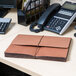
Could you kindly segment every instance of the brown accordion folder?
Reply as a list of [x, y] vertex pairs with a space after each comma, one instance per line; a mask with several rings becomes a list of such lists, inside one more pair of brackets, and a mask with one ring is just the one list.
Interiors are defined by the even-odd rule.
[[33, 58], [40, 59], [53, 60], [62, 61], [66, 61], [67, 59], [68, 54], [69, 50], [70, 42], [71, 42], [71, 38], [62, 37], [58, 37], [46, 36], [41, 36], [27, 35], [18, 35], [13, 41], [10, 46], [9, 46], [5, 52], [5, 56], [8, 57], [24, 58]]

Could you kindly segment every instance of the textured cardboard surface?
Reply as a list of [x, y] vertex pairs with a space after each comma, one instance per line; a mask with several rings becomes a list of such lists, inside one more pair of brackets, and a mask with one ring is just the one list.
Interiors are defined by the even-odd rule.
[[36, 58], [49, 60], [55, 60], [66, 61], [68, 53], [68, 49], [56, 48], [50, 48], [46, 47], [42, 47], [38, 50], [40, 51], [36, 54]]
[[38, 46], [39, 43], [42, 37], [43, 36], [39, 36], [29, 35], [19, 35], [13, 40], [12, 44], [21, 45], [31, 45], [34, 46], [32, 45]]
[[59, 37], [46, 36], [44, 36], [39, 45], [40, 46], [55, 47], [62, 48], [68, 48], [70, 43], [71, 38]]

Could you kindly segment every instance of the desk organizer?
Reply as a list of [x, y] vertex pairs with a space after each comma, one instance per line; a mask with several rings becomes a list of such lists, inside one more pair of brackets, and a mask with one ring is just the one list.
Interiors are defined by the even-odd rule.
[[41, 36], [27, 35], [18, 35], [13, 41], [11, 45], [9, 46], [5, 52], [5, 56], [7, 57], [22, 58], [28, 58], [32, 59], [30, 58], [40, 59], [51, 60], [62, 61], [66, 61], [67, 59], [69, 48], [71, 40], [71, 38], [59, 37], [45, 36]]
[[[23, 25], [27, 25], [31, 23], [32, 22], [36, 21], [38, 18], [39, 20], [39, 18], [41, 15], [47, 8], [50, 4], [50, 0], [34, 0], [30, 0], [25, 9], [24, 7], [23, 10], [18, 9], [18, 23]], [[33, 7], [31, 6], [34, 5]], [[40, 2], [42, 1], [42, 3]], [[37, 4], [38, 2], [38, 6]], [[28, 11], [28, 9], [29, 9], [29, 10]]]

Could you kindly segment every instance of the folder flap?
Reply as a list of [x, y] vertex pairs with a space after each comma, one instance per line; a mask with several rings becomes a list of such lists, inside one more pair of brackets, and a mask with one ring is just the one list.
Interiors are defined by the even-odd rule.
[[19, 35], [13, 40], [12, 44], [19, 45], [27, 45], [34, 46], [38, 46], [39, 43], [42, 37], [42, 36], [29, 35]]
[[71, 39], [72, 38], [60, 37], [56, 37], [48, 36], [44, 36], [39, 45], [40, 46], [52, 47], [63, 48], [69, 48], [70, 43]]
[[23, 46], [15, 45], [11, 44], [7, 49], [5, 52], [6, 53], [13, 54], [18, 55], [16, 54], [29, 55], [34, 56], [36, 52], [37, 48], [38, 47], [27, 46]]
[[41, 47], [39, 51], [36, 56], [39, 57], [39, 56], [42, 57], [55, 57], [66, 58], [68, 54], [66, 53], [68, 53], [68, 49], [56, 48], [51, 48], [45, 47]]

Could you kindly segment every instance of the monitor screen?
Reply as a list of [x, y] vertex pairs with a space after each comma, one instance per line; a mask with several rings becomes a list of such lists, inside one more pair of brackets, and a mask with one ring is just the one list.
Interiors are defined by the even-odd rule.
[[0, 8], [16, 8], [16, 0], [0, 0]]

